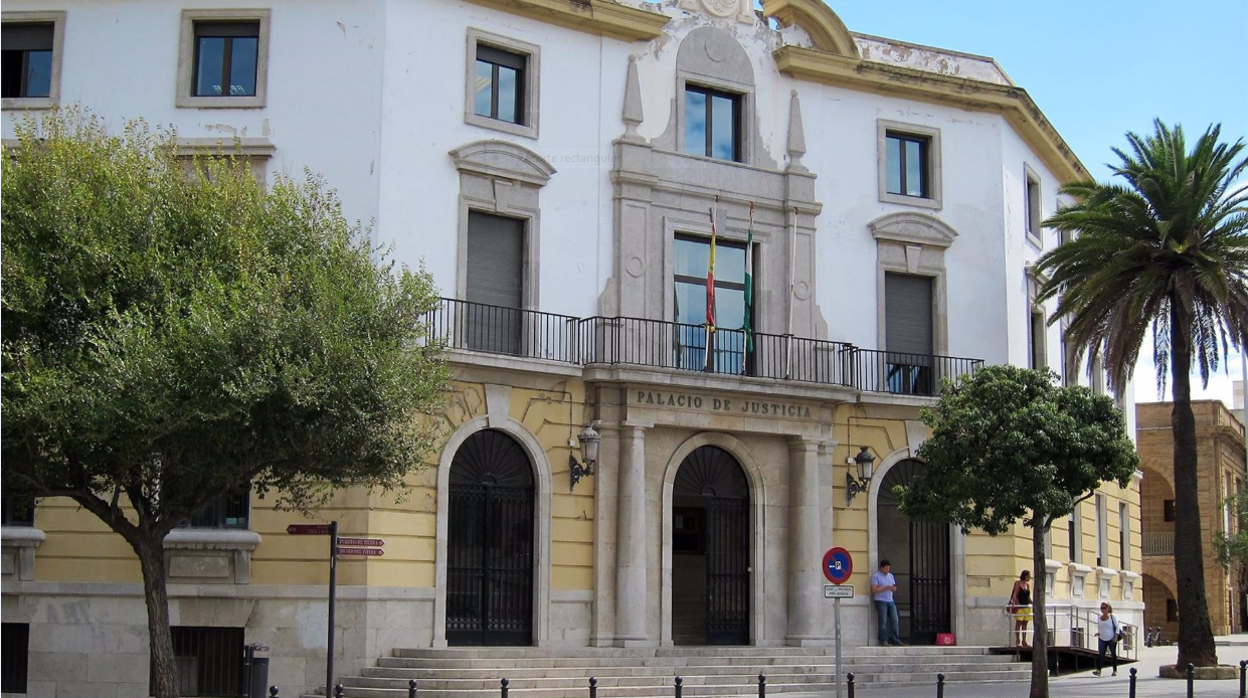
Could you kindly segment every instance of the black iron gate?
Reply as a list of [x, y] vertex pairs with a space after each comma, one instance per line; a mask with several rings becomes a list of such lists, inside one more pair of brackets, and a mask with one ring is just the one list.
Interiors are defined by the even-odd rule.
[[897, 511], [898, 502], [892, 488], [899, 485], [905, 487], [924, 464], [919, 460], [907, 459], [892, 467], [884, 477], [879, 490], [877, 527], [879, 538], [878, 554], [882, 558], [890, 558], [899, 588], [895, 598], [902, 621], [901, 633], [910, 643], [924, 645], [935, 644], [937, 634], [951, 632], [952, 620], [951, 595], [950, 537], [948, 525], [932, 521], [911, 519]]
[[748, 485], [742, 468], [728, 452], [713, 446], [703, 446], [688, 455], [678, 471], [673, 490], [674, 501], [684, 506], [705, 509], [705, 523], [700, 547], [705, 555], [705, 643], [709, 645], [745, 645], [750, 643], [749, 621], [750, 615], [750, 505]]
[[533, 608], [534, 490], [532, 469], [527, 455], [515, 441], [501, 432], [486, 430], [472, 435], [458, 450], [451, 465], [447, 552], [446, 638], [449, 645], [532, 645]]

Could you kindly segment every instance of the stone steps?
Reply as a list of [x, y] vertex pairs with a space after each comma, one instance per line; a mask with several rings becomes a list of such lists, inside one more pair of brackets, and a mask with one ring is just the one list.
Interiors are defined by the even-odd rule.
[[[553, 658], [541, 659], [532, 657], [511, 659], [495, 658], [461, 659], [443, 659], [402, 656], [381, 658], [378, 665], [395, 668], [425, 669], [494, 670], [504, 669], [515, 670], [546, 667], [568, 669], [591, 666], [608, 668], [644, 666], [651, 667], [691, 667], [712, 665], [765, 667], [770, 666], [835, 664], [834, 653], [815, 655], [792, 656], [782, 655], [760, 656], [662, 656], [646, 658], [620, 657], [608, 657], [597, 659], [586, 657]], [[977, 662], [1010, 662], [1010, 656], [984, 654], [981, 650], [940, 653], [913, 653], [904, 647], [891, 651], [874, 653], [848, 652], [844, 654], [844, 661], [868, 661], [908, 663], [962, 658]]]
[[[522, 680], [573, 677], [580, 681], [594, 675], [602, 685], [614, 677], [648, 678], [653, 677], [735, 675], [755, 678], [760, 670], [769, 677], [791, 674], [835, 674], [835, 663], [833, 659], [816, 663], [763, 665], [759, 664], [666, 666], [589, 666], [501, 668], [414, 668], [395, 664], [396, 659], [381, 659], [379, 666], [363, 669], [366, 677], [417, 679], [424, 685], [427, 681], [454, 680], [498, 681], [504, 675], [515, 684]], [[998, 668], [1012, 663], [1010, 657], [960, 656], [922, 663], [925, 668], [938, 673], [969, 672]], [[858, 658], [844, 663], [862, 672], [885, 672], [898, 670], [916, 663], [904, 659], [890, 660], [883, 658]]]

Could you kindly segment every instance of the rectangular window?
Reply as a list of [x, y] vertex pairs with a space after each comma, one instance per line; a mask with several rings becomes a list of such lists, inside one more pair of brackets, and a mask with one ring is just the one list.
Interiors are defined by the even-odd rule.
[[1119, 546], [1120, 570], [1130, 570], [1130, 522], [1128, 512], [1128, 505], [1125, 503], [1120, 503], [1119, 514], [1119, 525], [1120, 535]]
[[260, 22], [196, 22], [194, 26], [195, 40], [194, 78], [191, 95], [197, 97], [256, 97], [257, 62], [259, 54]]
[[53, 22], [4, 22], [2, 29], [2, 49], [0, 57], [0, 71], [2, 75], [2, 98], [47, 98], [51, 96], [55, 26]]
[[[240, 628], [173, 626], [171, 630], [179, 694], [185, 697], [240, 698], [247, 694], [243, 688], [244, 676], [243, 656], [244, 652], [244, 630]], [[154, 681], [149, 678], [150, 690], [154, 690]]]
[[[675, 363], [678, 367], [691, 370], [702, 370], [707, 365], [707, 277], [710, 248], [709, 238], [678, 234], [673, 243], [674, 265], [673, 319], [678, 322]], [[745, 370], [745, 337], [743, 332], [745, 301], [745, 245], [739, 242], [716, 239], [716, 264], [714, 274], [716, 331], [713, 336], [711, 371], [740, 374]]]
[[23, 526], [30, 527], [34, 526], [35, 499], [31, 497], [13, 496], [6, 496], [0, 499], [2, 506], [2, 526]]
[[929, 158], [930, 138], [890, 131], [885, 136], [886, 156], [886, 192], [890, 194], [922, 198], [930, 198], [930, 171]]
[[1095, 496], [1095, 510], [1097, 533], [1097, 566], [1103, 567], [1108, 563], [1107, 526], [1106, 497], [1099, 494]]
[[466, 281], [466, 299], [469, 303], [463, 323], [468, 349], [519, 356], [521, 350], [524, 262], [525, 221], [470, 210], [468, 223]]
[[1082, 559], [1082, 540], [1080, 507], [1077, 505], [1075, 510], [1070, 516], [1068, 520], [1068, 548], [1071, 562], [1077, 563], [1081, 563]]
[[0, 655], [2, 659], [0, 674], [0, 693], [9, 694], [25, 694], [27, 690], [27, 683], [29, 640], [29, 624], [4, 622], [0, 631]]
[[1171, 499], [1163, 500], [1163, 522], [1174, 522], [1176, 514], [1175, 511], [1175, 500]]
[[473, 101], [475, 115], [519, 125], [525, 124], [525, 89], [527, 56], [483, 44], [478, 44], [476, 50]]
[[738, 162], [742, 161], [741, 150], [741, 95], [718, 91], [705, 87], [690, 84], [686, 86], [685, 100], [684, 151], [690, 154]]
[[887, 272], [885, 276], [885, 377], [889, 392], [896, 394], [931, 395], [937, 386], [934, 369], [933, 277]]
[[184, 526], [192, 528], [211, 529], [248, 529], [249, 525], [250, 491], [243, 491], [224, 495], [192, 517]]
[[1042, 310], [1033, 308], [1029, 315], [1029, 330], [1028, 334], [1029, 352], [1029, 367], [1033, 369], [1043, 368], [1047, 366], [1046, 348], [1045, 317]]
[[1042, 211], [1041, 194], [1041, 186], [1038, 178], [1028, 167], [1025, 177], [1025, 228], [1028, 235], [1036, 245], [1040, 246], [1041, 234]]

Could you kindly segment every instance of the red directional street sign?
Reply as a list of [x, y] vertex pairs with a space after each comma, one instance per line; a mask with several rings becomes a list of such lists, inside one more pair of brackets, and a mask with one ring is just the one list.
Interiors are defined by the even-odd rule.
[[340, 547], [336, 549], [338, 555], [378, 556], [384, 555], [384, 550], [379, 548], [363, 547]]
[[286, 530], [287, 534], [292, 535], [330, 535], [330, 525], [326, 524], [290, 524]]
[[338, 537], [338, 543], [342, 546], [384, 546], [384, 540], [373, 538], [360, 538]]

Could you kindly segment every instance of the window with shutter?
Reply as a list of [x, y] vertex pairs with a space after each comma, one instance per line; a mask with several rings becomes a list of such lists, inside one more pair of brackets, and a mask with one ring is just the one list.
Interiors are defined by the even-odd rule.
[[468, 223], [467, 251], [466, 299], [470, 304], [463, 319], [467, 345], [471, 349], [495, 353], [518, 354], [521, 344], [523, 292], [524, 240], [524, 221], [471, 210]]
[[933, 281], [931, 277], [894, 273], [885, 273], [885, 340], [887, 355], [887, 379], [890, 392], [902, 394], [932, 394], [935, 384], [933, 372]]

